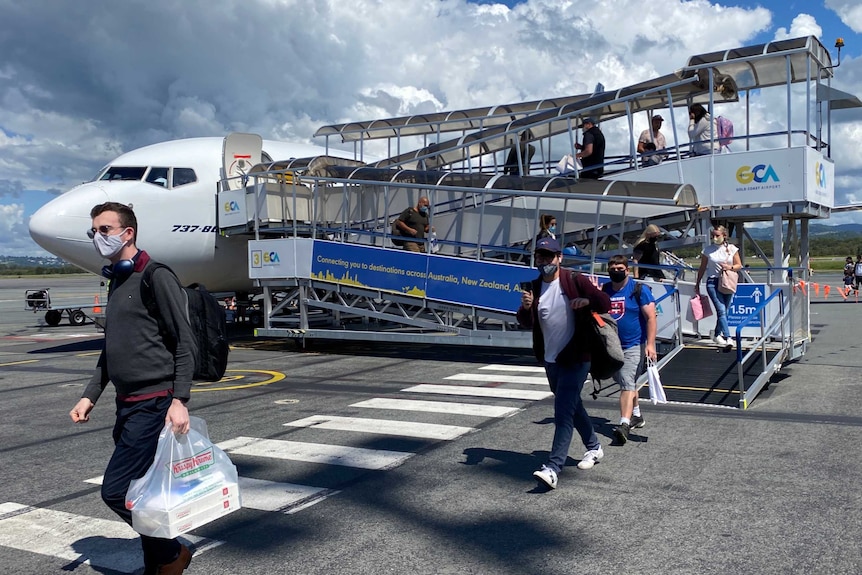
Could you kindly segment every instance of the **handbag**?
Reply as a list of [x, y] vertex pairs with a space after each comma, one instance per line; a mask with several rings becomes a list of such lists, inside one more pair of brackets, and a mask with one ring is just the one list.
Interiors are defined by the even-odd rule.
[[654, 405], [660, 403], [667, 403], [666, 395], [661, 382], [658, 369], [654, 361], [647, 359], [647, 372], [649, 388], [650, 399]]
[[172, 423], [167, 423], [160, 434], [154, 461], [144, 476], [131, 482], [126, 497], [126, 508], [132, 512], [132, 528], [140, 534], [169, 539], [208, 523], [241, 507], [237, 470], [225, 453], [210, 441], [204, 420], [191, 415], [189, 433], [182, 435], [172, 433]]
[[737, 291], [738, 277], [738, 272], [734, 270], [723, 270], [720, 275], [717, 288], [720, 292], [726, 294], [733, 294]]
[[614, 375], [624, 364], [624, 356], [618, 335], [618, 329], [616, 321], [607, 313], [601, 314], [591, 311], [591, 327], [589, 339], [591, 356], [590, 375], [595, 379], [607, 379]]
[[690, 300], [690, 305], [694, 319], [698, 321], [713, 315], [708, 296], [701, 294], [695, 294]]

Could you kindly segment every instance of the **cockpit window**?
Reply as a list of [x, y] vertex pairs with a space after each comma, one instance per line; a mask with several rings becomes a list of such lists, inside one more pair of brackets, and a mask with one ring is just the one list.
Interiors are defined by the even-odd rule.
[[196, 175], [194, 170], [190, 168], [173, 168], [173, 186], [174, 188], [197, 181]]
[[106, 181], [117, 181], [121, 180], [126, 181], [140, 181], [143, 177], [147, 169], [146, 167], [132, 167], [110, 166], [104, 171], [99, 180]]
[[169, 168], [165, 167], [152, 167], [148, 173], [146, 178], [146, 182], [161, 186], [167, 188], [168, 186], [168, 174]]

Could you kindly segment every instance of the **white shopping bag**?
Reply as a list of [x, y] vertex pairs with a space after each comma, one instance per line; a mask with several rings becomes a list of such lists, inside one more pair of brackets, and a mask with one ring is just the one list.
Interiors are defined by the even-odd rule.
[[158, 447], [153, 463], [144, 476], [131, 482], [126, 499], [126, 506], [132, 513], [132, 526], [135, 531], [144, 535], [169, 539], [208, 523], [241, 507], [237, 470], [225, 453], [210, 441], [205, 423], [201, 418], [191, 416], [191, 428], [188, 434], [178, 435], [172, 432], [170, 423], [166, 424], [160, 435]]
[[647, 370], [649, 389], [650, 398], [653, 404], [662, 403], [667, 403], [666, 395], [661, 382], [658, 369], [654, 361], [647, 359]]
[[582, 170], [583, 169], [581, 160], [570, 154], [569, 154], [562, 157], [556, 167], [557, 172], [561, 175], [573, 175]]

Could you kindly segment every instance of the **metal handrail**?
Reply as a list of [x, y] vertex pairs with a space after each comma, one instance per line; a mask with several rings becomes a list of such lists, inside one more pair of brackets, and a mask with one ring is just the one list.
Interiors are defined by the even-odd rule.
[[[760, 347], [761, 359], [761, 373], [766, 372], [768, 367], [766, 356], [766, 341], [779, 327], [781, 331], [782, 351], [787, 345], [787, 339], [784, 330], [785, 320], [790, 311], [790, 307], [785, 308], [783, 290], [779, 288], [763, 301], [755, 307], [753, 311], [737, 325], [735, 334], [737, 359], [738, 383], [741, 396], [745, 397], [744, 374], [744, 364]], [[743, 357], [741, 346], [741, 339], [742, 329], [757, 316], [759, 314], [761, 325], [761, 337]], [[768, 330], [764, 330], [765, 318], [765, 308], [776, 296], [779, 300], [780, 313], [773, 324]]]

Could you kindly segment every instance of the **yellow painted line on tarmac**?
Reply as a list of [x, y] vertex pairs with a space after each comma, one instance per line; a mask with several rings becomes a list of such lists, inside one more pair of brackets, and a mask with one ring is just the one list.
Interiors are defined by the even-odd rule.
[[5, 363], [0, 364], [0, 367], [17, 365], [33, 363], [40, 361], [38, 360], [23, 360], [21, 361]]
[[716, 389], [696, 387], [674, 386], [663, 386], [667, 389], [671, 389], [691, 391], [699, 391], [711, 393], [723, 393], [740, 394], [740, 390]]
[[84, 357], [97, 355], [101, 354], [101, 351], [95, 351], [93, 352], [87, 352], [74, 355], [77, 357]]
[[[226, 386], [218, 384], [245, 379], [246, 376], [240, 375], [227, 376], [216, 382], [195, 383], [191, 391], [196, 392], [221, 391], [242, 389], [268, 385], [285, 379], [286, 375], [280, 372], [264, 370], [227, 370], [227, 372], [261, 374], [270, 375], [269, 379], [263, 381]], [[218, 387], [210, 387], [214, 385], [218, 385]]]

